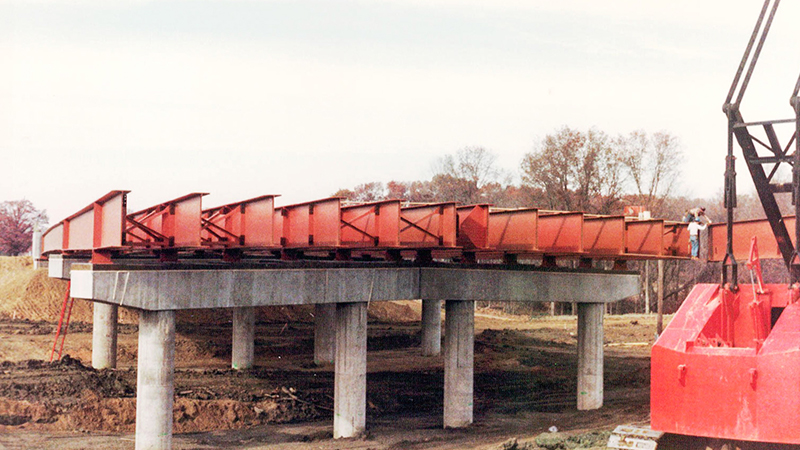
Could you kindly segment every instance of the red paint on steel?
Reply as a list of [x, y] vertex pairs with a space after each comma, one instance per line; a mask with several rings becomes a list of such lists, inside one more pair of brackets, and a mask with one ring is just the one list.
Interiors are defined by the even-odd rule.
[[400, 239], [403, 246], [416, 248], [421, 247], [455, 247], [457, 243], [457, 216], [455, 203], [437, 203], [411, 206], [401, 209], [400, 220]]
[[43, 253], [47, 254], [55, 251], [86, 251], [107, 248], [118, 248], [124, 245], [124, 230], [126, 199], [128, 191], [112, 191], [88, 206], [51, 227], [43, 235]]
[[672, 433], [739, 440], [800, 444], [800, 430], [797, 426], [797, 412], [800, 408], [800, 306], [797, 302], [798, 293], [786, 285], [766, 284], [763, 295], [749, 285], [741, 285], [737, 292], [726, 290], [715, 284], [699, 284], [692, 291], [652, 349], [651, 362], [651, 424], [654, 429]]
[[66, 337], [68, 330], [69, 325], [71, 316], [71, 312], [73, 308], [74, 304], [74, 298], [70, 298], [69, 301], [69, 306], [68, 306], [66, 319], [61, 337], [61, 342], [58, 353], [58, 359], [60, 360], [62, 356]]
[[688, 223], [678, 222], [664, 222], [663, 246], [663, 255], [677, 257], [690, 257], [689, 238]]
[[345, 246], [358, 247], [384, 247], [395, 248], [400, 246], [400, 226], [401, 202], [397, 200], [389, 200], [385, 201], [374, 202], [357, 205], [345, 206], [341, 208], [341, 244]]
[[459, 207], [457, 208], [458, 220], [458, 226], [457, 245], [467, 250], [480, 249], [484, 249], [488, 248], [489, 236], [488, 238], [490, 207], [488, 204], [479, 204]]
[[176, 261], [181, 249], [220, 248], [226, 261], [238, 261], [247, 249], [277, 249], [298, 251], [292, 255], [299, 258], [306, 249], [312, 251], [380, 249], [384, 251], [434, 249], [438, 258], [460, 258], [463, 262], [491, 259], [514, 254], [546, 254], [550, 256], [652, 258], [688, 256], [688, 235], [685, 224], [655, 220], [625, 220], [620, 216], [586, 216], [580, 212], [543, 212], [533, 208], [493, 210], [486, 204], [457, 207], [453, 202], [415, 205], [402, 208], [399, 199], [343, 206], [340, 198], [331, 198], [274, 208], [274, 196], [263, 196], [202, 211], [202, 193], [193, 193], [125, 216], [127, 190], [112, 192], [48, 230], [43, 237], [45, 254], [57, 252], [91, 255], [93, 264], [111, 263], [114, 256], [129, 251], [151, 250], [163, 260]]
[[[783, 259], [782, 253], [781, 253], [771, 227], [767, 219], [758, 219], [745, 221], [735, 222], [733, 226], [733, 252], [737, 261], [745, 260], [749, 255], [751, 237], [757, 237], [759, 244], [760, 259]], [[722, 261], [726, 252], [727, 229], [725, 223], [716, 223], [709, 226], [708, 231], [709, 252], [708, 257], [709, 261]], [[783, 221], [787, 229], [793, 230], [795, 226], [795, 216], [784, 216]], [[790, 232], [790, 237], [794, 245], [794, 235]]]
[[274, 218], [275, 236], [279, 236], [280, 246], [291, 248], [330, 247], [337, 247], [341, 245], [340, 223], [341, 219], [341, 198], [335, 197], [325, 199], [280, 207], [275, 209]]
[[490, 211], [489, 218], [488, 247], [494, 249], [502, 251], [536, 252], [538, 248], [537, 242], [538, 224], [538, 210], [534, 208], [526, 208], [522, 209]]
[[594, 256], [622, 255], [626, 249], [625, 216], [590, 216], [588, 215], [584, 217], [583, 227], [583, 251]]
[[[61, 331], [65, 313], [70, 297], [70, 290], [71, 284], [69, 280], [63, 301], [55, 336], [54, 343], [52, 348], [50, 357], [49, 361], [52, 362], [54, 357], [55, 351], [58, 341], [59, 336]], [[60, 352], [59, 357], [60, 359]]]
[[538, 218], [538, 249], [545, 253], [583, 253], [583, 234], [584, 214], [580, 212], [556, 212], [550, 211], [546, 212], [540, 211]]
[[267, 248], [277, 247], [278, 243], [273, 234], [274, 206], [274, 195], [268, 195], [207, 209], [202, 212], [202, 226], [201, 237], [203, 244], [210, 246], [229, 247]]
[[746, 263], [746, 267], [750, 270], [758, 284], [758, 292], [763, 292], [763, 277], [758, 248], [757, 239], [754, 235], [751, 240], [751, 247], [749, 256]]
[[626, 253], [637, 255], [659, 256], [663, 255], [664, 249], [663, 243], [664, 229], [664, 220], [633, 220], [626, 222]]
[[203, 193], [192, 193], [167, 202], [162, 203], [128, 215], [126, 232], [128, 245], [151, 247], [196, 248], [201, 246], [201, 224], [202, 196], [207, 195]]

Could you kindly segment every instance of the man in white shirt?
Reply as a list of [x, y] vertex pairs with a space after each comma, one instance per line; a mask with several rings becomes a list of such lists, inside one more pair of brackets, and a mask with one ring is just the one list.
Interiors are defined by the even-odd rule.
[[689, 222], [688, 228], [690, 236], [691, 252], [691, 259], [698, 259], [699, 255], [699, 231], [706, 229], [707, 225], [696, 220]]

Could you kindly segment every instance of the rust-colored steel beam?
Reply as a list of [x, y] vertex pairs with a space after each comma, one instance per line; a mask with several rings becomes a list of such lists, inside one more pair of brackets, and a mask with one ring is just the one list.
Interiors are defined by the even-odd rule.
[[373, 247], [396, 248], [400, 247], [400, 226], [401, 204], [400, 200], [387, 200], [356, 205], [342, 206], [341, 211], [341, 245], [349, 247]]
[[110, 192], [86, 207], [49, 228], [43, 235], [43, 254], [58, 252], [87, 252], [100, 250], [121, 248], [125, 245], [124, 228], [128, 191], [117, 190]]
[[[390, 260], [397, 260], [415, 250], [414, 257], [422, 261], [435, 257], [452, 258], [468, 263], [501, 259], [512, 265], [521, 255], [534, 255], [553, 265], [556, 257], [580, 258], [584, 264], [594, 258], [633, 259], [684, 258], [688, 256], [688, 235], [685, 224], [660, 220], [639, 220], [618, 216], [587, 215], [581, 212], [541, 211], [534, 208], [496, 209], [484, 204], [457, 207], [453, 202], [404, 206], [397, 199], [343, 206], [340, 198], [334, 197], [275, 208], [273, 194], [202, 210], [202, 193], [193, 193], [125, 216], [127, 191], [114, 191], [49, 229], [43, 236], [45, 253], [90, 253], [96, 263], [110, 262], [111, 254], [148, 250], [166, 260], [176, 260], [180, 250], [221, 249], [225, 261], [237, 261], [249, 250], [285, 250], [281, 256], [288, 258], [302, 257], [304, 252], [335, 252], [336, 259], [350, 259], [354, 250], [357, 255], [374, 256], [375, 252]], [[769, 255], [768, 243], [764, 254]]]
[[[777, 242], [769, 219], [757, 219], [755, 220], [741, 221], [733, 223], [733, 253], [737, 261], [746, 260], [749, 256], [752, 236], [757, 238], [759, 255], [760, 259], [783, 259], [784, 255]], [[727, 224], [723, 223], [717, 223], [709, 226], [708, 237], [708, 261], [722, 261], [726, 253]], [[786, 229], [795, 229], [795, 216], [784, 216], [782, 221]]]
[[664, 221], [657, 219], [651, 219], [647, 220], [639, 220], [627, 221], [625, 224], [626, 230], [625, 234], [626, 246], [626, 253], [633, 255], [662, 256], [664, 253], [664, 245], [663, 241], [664, 235]]
[[486, 204], [472, 205], [457, 207], [458, 222], [457, 245], [465, 250], [481, 250], [489, 248], [489, 235], [490, 205]]
[[274, 217], [274, 195], [266, 195], [247, 200], [207, 209], [202, 212], [201, 238], [203, 244], [211, 247], [234, 248], [238, 247], [259, 248], [270, 248], [277, 247], [278, 243], [273, 235], [274, 229], [273, 223]]
[[456, 204], [452, 202], [440, 203], [409, 206], [401, 209], [400, 218], [400, 241], [402, 246], [413, 248], [444, 247], [457, 247], [457, 217]]
[[663, 242], [664, 246], [662, 255], [685, 258], [690, 258], [688, 223], [680, 222], [664, 221], [664, 227]]
[[538, 220], [538, 250], [543, 253], [551, 255], [564, 254], [578, 254], [583, 253], [583, 241], [584, 213], [578, 212], [539, 211]]
[[583, 250], [589, 255], [600, 257], [605, 256], [619, 256], [626, 253], [626, 225], [624, 216], [605, 216], [585, 215], [583, 222]]
[[156, 248], [201, 248], [201, 224], [202, 198], [206, 193], [192, 193], [142, 210], [128, 215], [126, 227], [126, 244], [133, 247]]
[[279, 207], [274, 209], [274, 236], [278, 238], [281, 246], [285, 248], [308, 248], [312, 247], [333, 248], [340, 247], [342, 241], [341, 234], [341, 199], [337, 197]]
[[538, 231], [538, 208], [524, 208], [509, 210], [491, 210], [489, 216], [488, 247], [499, 251], [508, 252], [533, 253], [538, 251], [537, 237]]

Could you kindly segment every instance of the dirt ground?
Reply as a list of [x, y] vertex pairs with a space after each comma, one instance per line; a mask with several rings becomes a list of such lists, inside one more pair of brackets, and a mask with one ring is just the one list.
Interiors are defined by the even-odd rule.
[[[487, 308], [476, 311], [475, 368], [475, 424], [463, 430], [442, 430], [443, 358], [420, 356], [419, 302], [376, 303], [371, 307], [368, 342], [367, 435], [358, 439], [332, 440], [333, 366], [316, 367], [313, 363], [313, 326], [308, 309], [260, 311], [256, 334], [256, 369], [238, 372], [230, 369], [230, 312], [190, 312], [179, 316], [177, 331], [173, 446], [177, 449], [494, 449], [536, 449], [536, 436], [562, 439], [559, 448], [603, 448], [609, 431], [618, 423], [649, 423], [649, 349], [655, 337], [655, 316], [631, 315], [605, 317], [605, 405], [597, 411], [576, 411], [576, 317], [512, 317]], [[57, 305], [51, 321], [34, 320], [0, 307], [0, 448], [127, 449], [134, 448], [137, 330], [135, 314], [125, 315], [119, 333], [118, 370], [91, 370], [91, 324], [81, 320], [71, 323], [61, 360], [49, 364], [60, 297], [52, 293]], [[0, 288], [0, 303], [21, 305], [20, 296], [5, 295]], [[90, 305], [76, 303], [79, 319], [90, 317]], [[554, 426], [559, 435], [548, 432]]]
[[[360, 440], [332, 441], [333, 368], [313, 366], [313, 326], [309, 323], [258, 323], [255, 370], [239, 372], [229, 369], [231, 325], [204, 326], [184, 323], [178, 325], [175, 386], [175, 449], [223, 448], [334, 449], [344, 448], [401, 449], [503, 448], [503, 443], [515, 437], [524, 444], [554, 426], [571, 435], [609, 431], [615, 424], [648, 421], [649, 345], [654, 337], [654, 319], [646, 316], [618, 316], [606, 318], [605, 407], [593, 412], [576, 411], [576, 320], [572, 317], [538, 318], [494, 316], [492, 311], [478, 311], [476, 319], [475, 374], [475, 425], [465, 430], [442, 430], [443, 363], [441, 357], [422, 357], [419, 353], [419, 323], [370, 323], [368, 345], [368, 435]], [[0, 448], [133, 448], [136, 375], [136, 325], [122, 325], [119, 338], [119, 369], [97, 371], [90, 368], [91, 325], [77, 324], [68, 334], [62, 361], [46, 363], [52, 345], [54, 324], [21, 320], [0, 322]]]

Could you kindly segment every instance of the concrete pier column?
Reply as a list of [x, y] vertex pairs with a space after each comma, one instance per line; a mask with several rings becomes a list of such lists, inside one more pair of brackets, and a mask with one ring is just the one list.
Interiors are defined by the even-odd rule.
[[445, 311], [444, 388], [444, 428], [458, 428], [470, 425], [473, 421], [474, 321], [474, 301], [463, 301], [447, 300], [445, 304]]
[[440, 354], [441, 350], [441, 300], [422, 300], [421, 337], [421, 352], [423, 356], [435, 356]]
[[171, 449], [172, 438], [174, 379], [175, 327], [175, 311], [149, 311], [141, 310], [139, 318], [138, 362], [135, 440], [136, 450], [153, 449], [162, 450]]
[[92, 367], [96, 369], [116, 368], [117, 355], [118, 311], [118, 306], [97, 302], [93, 302], [93, 308]]
[[578, 308], [578, 360], [577, 409], [582, 410], [588, 410], [599, 409], [603, 404], [603, 326], [604, 304], [600, 303], [579, 303]]
[[40, 225], [35, 225], [33, 230], [32, 239], [31, 255], [33, 262], [33, 268], [38, 269], [40, 265], [38, 260], [41, 256], [42, 252], [42, 231], [39, 226]]
[[255, 317], [255, 307], [241, 307], [233, 309], [232, 336], [232, 351], [231, 368], [239, 370], [244, 370], [252, 368], [254, 364]]
[[335, 359], [336, 337], [336, 304], [315, 304], [314, 318], [315, 322], [314, 335], [314, 363], [317, 365], [333, 364]]
[[333, 434], [334, 438], [356, 437], [365, 431], [366, 405], [366, 375], [367, 335], [367, 302], [341, 303], [336, 305], [336, 325], [334, 407], [334, 417]]

